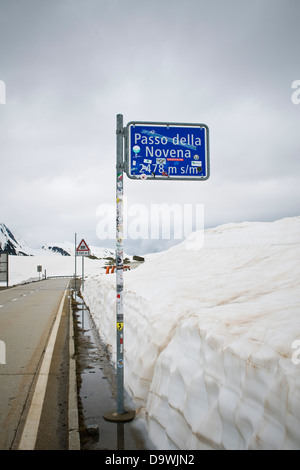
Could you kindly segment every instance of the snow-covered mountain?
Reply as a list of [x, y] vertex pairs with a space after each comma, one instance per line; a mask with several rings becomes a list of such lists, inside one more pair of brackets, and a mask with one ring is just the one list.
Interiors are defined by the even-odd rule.
[[[20, 237], [12, 233], [12, 232], [4, 223], [0, 223], [0, 253], [8, 253], [9, 255], [26, 256], [54, 255], [73, 256], [75, 251], [75, 244], [71, 242], [56, 242], [48, 243], [37, 249], [30, 247], [27, 242]], [[115, 250], [104, 247], [100, 247], [89, 245], [91, 255], [101, 259], [115, 256]]]
[[71, 256], [71, 251], [67, 250], [62, 246], [64, 244], [58, 243], [51, 243], [46, 245], [45, 244], [42, 248], [43, 250], [47, 250], [50, 253], [61, 254], [59, 255], [66, 256]]
[[4, 223], [0, 223], [0, 253], [7, 253], [10, 255], [14, 255], [29, 256], [34, 254], [34, 252], [24, 240], [19, 237], [14, 235], [8, 228]]

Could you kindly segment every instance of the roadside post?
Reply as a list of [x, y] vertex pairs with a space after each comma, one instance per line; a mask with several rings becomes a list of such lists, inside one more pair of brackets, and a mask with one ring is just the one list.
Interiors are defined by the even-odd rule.
[[[83, 238], [76, 249], [76, 253], [75, 258], [76, 260], [76, 255], [78, 255], [82, 256], [82, 291], [84, 291], [84, 257], [90, 255], [90, 250], [84, 239]], [[75, 282], [76, 284], [76, 280], [75, 278]]]
[[124, 140], [123, 115], [117, 115], [116, 136], [116, 249], [115, 253], [116, 259], [116, 352], [117, 398], [117, 407], [116, 411], [106, 412], [103, 417], [108, 421], [115, 422], [127, 422], [132, 420], [135, 415], [135, 411], [129, 411], [124, 409], [124, 337], [123, 298], [123, 287], [124, 283], [123, 264], [123, 258], [124, 254], [123, 247], [123, 172], [124, 168], [123, 155], [123, 142]]
[[75, 246], [74, 244], [75, 250], [75, 257], [74, 255], [75, 260], [75, 264], [74, 281], [74, 289], [77, 293], [77, 284], [76, 286], [77, 278], [77, 249], [76, 251], [77, 245], [77, 233], [75, 233]]
[[40, 265], [37, 266], [37, 271], [39, 274], [39, 281], [41, 278], [42, 266]]
[[[123, 307], [124, 271], [123, 259], [124, 255], [123, 244], [123, 198], [124, 194], [123, 179], [124, 170], [129, 178], [140, 180], [173, 180], [206, 181], [210, 175], [209, 152], [209, 128], [204, 124], [169, 123], [155, 122], [129, 122], [124, 129], [123, 124], [123, 115], [118, 114], [116, 121], [116, 362], [117, 384], [117, 409], [104, 415], [106, 421], [119, 422], [131, 421], [135, 415], [134, 411], [124, 410], [124, 311]], [[124, 151], [124, 141], [125, 143], [125, 157], [123, 157]]]

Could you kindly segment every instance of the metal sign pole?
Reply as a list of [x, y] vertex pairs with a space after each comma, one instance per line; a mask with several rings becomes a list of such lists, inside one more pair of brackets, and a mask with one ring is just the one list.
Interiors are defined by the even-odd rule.
[[117, 114], [116, 142], [116, 357], [117, 379], [117, 411], [107, 413], [103, 416], [107, 421], [122, 422], [131, 421], [135, 415], [135, 411], [128, 411], [124, 409], [124, 323], [123, 300], [124, 275], [123, 272], [123, 203], [123, 172], [124, 168], [123, 157], [123, 140], [124, 136], [123, 119], [123, 115]]
[[116, 165], [116, 291], [117, 295], [116, 304], [116, 317], [117, 361], [117, 413], [122, 414], [125, 412], [124, 407], [124, 393], [123, 388], [124, 374], [124, 354], [123, 350], [124, 346], [123, 329], [124, 324], [123, 313], [123, 289], [124, 285], [123, 276], [123, 115], [117, 115], [117, 156]]
[[84, 290], [84, 255], [82, 255], [82, 293]]
[[77, 244], [77, 235], [75, 232], [75, 275], [74, 284], [74, 288], [75, 292], [77, 290], [76, 288], [76, 284], [77, 280], [76, 282], [77, 277], [76, 272], [76, 262], [77, 250], [76, 252]]

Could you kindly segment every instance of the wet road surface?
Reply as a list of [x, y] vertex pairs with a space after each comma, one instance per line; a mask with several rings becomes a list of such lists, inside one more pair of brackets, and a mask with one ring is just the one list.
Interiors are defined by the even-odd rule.
[[[139, 419], [135, 419], [128, 423], [110, 423], [103, 418], [104, 414], [116, 408], [116, 379], [114, 367], [111, 363], [109, 354], [101, 340], [88, 311], [80, 297], [76, 297], [77, 307], [73, 310], [75, 315], [74, 319], [76, 335], [75, 345], [77, 360], [78, 382], [81, 422], [81, 450], [143, 450], [153, 448]], [[132, 409], [132, 405], [125, 395], [124, 400], [126, 409]]]

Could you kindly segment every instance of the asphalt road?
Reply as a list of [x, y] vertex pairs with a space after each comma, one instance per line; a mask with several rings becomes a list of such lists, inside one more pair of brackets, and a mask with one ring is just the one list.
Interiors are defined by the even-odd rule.
[[[67, 288], [69, 280], [65, 279], [52, 279], [24, 285], [0, 291], [0, 450], [19, 449], [22, 438], [26, 449], [26, 435], [32, 433], [28, 423], [30, 414], [33, 428], [38, 423], [38, 432], [34, 438], [36, 449], [62, 449], [67, 448], [66, 436], [63, 436], [63, 428], [67, 434], [66, 411], [67, 390], [61, 388], [61, 384], [67, 381], [57, 379], [67, 373], [68, 345], [68, 312], [62, 301]], [[40, 377], [48, 386], [47, 391], [36, 398]], [[35, 396], [36, 401], [42, 408], [40, 412], [32, 405]], [[48, 346], [53, 341], [52, 350], [48, 351]], [[47, 355], [52, 355], [48, 358], [49, 370], [46, 363]], [[54, 420], [49, 418], [55, 416], [62, 417]], [[58, 313], [60, 309], [61, 313], [58, 322]], [[45, 401], [49, 406], [44, 406]], [[54, 335], [55, 326], [57, 330]]]

